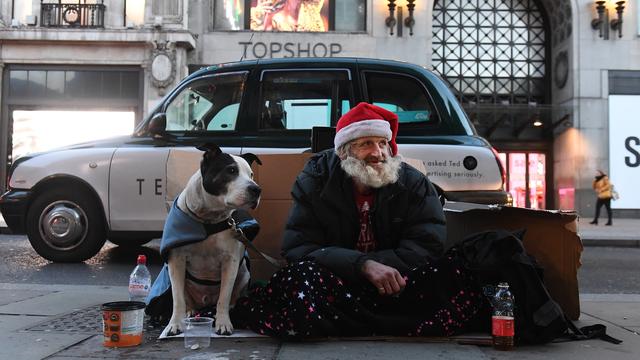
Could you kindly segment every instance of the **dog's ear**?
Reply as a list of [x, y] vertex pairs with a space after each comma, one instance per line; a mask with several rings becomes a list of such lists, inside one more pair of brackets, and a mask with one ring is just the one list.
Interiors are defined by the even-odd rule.
[[259, 165], [263, 165], [262, 164], [261, 160], [254, 154], [252, 153], [244, 153], [239, 156], [246, 160], [249, 165], [250, 167], [254, 161], [258, 163]]
[[216, 157], [222, 152], [220, 148], [215, 144], [210, 143], [206, 143], [196, 146], [197, 150], [198, 149], [205, 152], [203, 155], [203, 160], [210, 159], [212, 159]]
[[218, 145], [211, 143], [204, 143], [196, 146], [197, 149], [206, 152], [212, 151], [215, 155], [216, 154], [221, 152], [221, 150]]

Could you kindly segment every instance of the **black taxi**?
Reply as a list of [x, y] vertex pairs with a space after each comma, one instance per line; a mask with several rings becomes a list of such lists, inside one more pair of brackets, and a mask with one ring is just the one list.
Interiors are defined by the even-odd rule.
[[70, 146], [42, 153], [26, 155], [16, 160], [10, 170], [9, 189], [0, 199], [0, 208], [7, 224], [14, 233], [26, 233], [33, 247], [41, 256], [54, 261], [83, 261], [95, 255], [107, 239], [119, 245], [139, 245], [161, 234], [169, 206], [187, 179], [175, 176], [182, 159], [200, 157], [194, 146], [206, 142], [217, 143], [224, 151], [234, 154], [249, 152], [259, 154], [312, 152], [312, 129], [330, 129], [344, 113], [361, 101], [372, 103], [397, 113], [400, 122], [397, 140], [400, 154], [424, 162], [429, 179], [443, 190], [447, 200], [506, 205], [510, 198], [504, 190], [504, 172], [495, 151], [486, 140], [478, 135], [455, 97], [440, 78], [425, 68], [412, 64], [386, 60], [355, 58], [290, 58], [246, 61], [205, 67], [188, 76], [166, 95], [138, 126], [132, 135]]

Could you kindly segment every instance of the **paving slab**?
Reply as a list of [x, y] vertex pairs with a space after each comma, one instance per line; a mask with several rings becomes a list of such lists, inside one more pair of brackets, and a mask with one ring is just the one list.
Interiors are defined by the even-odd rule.
[[609, 294], [611, 293], [603, 294], [580, 293], [580, 301], [583, 302], [636, 302], [640, 303], [640, 294]]
[[[567, 342], [562, 342], [533, 346], [519, 346], [510, 351], [498, 351], [489, 346], [462, 345], [451, 343], [355, 342], [283, 344], [282, 349], [278, 355], [278, 360], [303, 359], [307, 360], [324, 359], [431, 359], [435, 358], [454, 359], [510, 359], [517, 358], [521, 360], [574, 359], [586, 360], [615, 359], [637, 359], [638, 349], [640, 349], [640, 336], [615, 326], [608, 326], [608, 334], [625, 341], [621, 345], [616, 345], [599, 340], [594, 340]], [[598, 319], [585, 315], [582, 320], [576, 323], [579, 327], [603, 322]]]
[[230, 339], [212, 338], [210, 348], [194, 350], [185, 349], [183, 339], [169, 339], [161, 340], [157, 339], [161, 330], [145, 332], [143, 345], [129, 348], [107, 348], [102, 345], [103, 339], [102, 335], [96, 335], [66, 350], [56, 353], [53, 359], [90, 359], [94, 358], [105, 359], [226, 359], [230, 360], [241, 359], [275, 359], [280, 346], [278, 341], [268, 338], [236, 338]]
[[637, 230], [640, 229], [640, 219], [625, 218], [613, 219], [613, 226], [605, 226], [603, 221], [600, 225], [595, 225], [589, 224], [590, 218], [580, 218], [578, 221], [578, 232], [585, 246], [598, 246], [621, 247], [640, 247], [640, 235]]
[[[304, 360], [325, 359], [398, 359], [407, 360], [433, 358], [456, 359], [499, 359], [538, 360], [557, 359], [580, 360], [603, 359], [612, 360], [637, 359], [640, 352], [640, 295], [598, 294], [581, 294], [582, 316], [575, 324], [579, 327], [600, 323], [606, 324], [609, 335], [623, 340], [623, 344], [615, 345], [599, 340], [555, 343], [537, 346], [520, 346], [509, 352], [497, 351], [488, 346], [462, 345], [451, 342], [428, 342], [419, 339], [411, 340], [373, 341], [369, 340], [349, 341], [342, 339], [319, 342], [284, 343], [268, 338], [240, 338], [212, 339], [210, 348], [193, 351], [184, 348], [182, 339], [157, 340], [161, 328], [145, 328], [144, 343], [140, 346], [125, 348], [104, 348], [100, 331], [98, 306], [105, 301], [121, 299], [121, 294], [126, 292], [126, 287], [33, 285], [0, 284], [0, 296], [11, 300], [10, 291], [16, 291], [15, 302], [0, 306], [0, 336], [3, 340], [0, 349], [0, 359], [231, 359], [276, 359], [281, 360], [300, 359]], [[94, 322], [91, 326], [83, 328], [58, 323], [63, 319], [79, 319], [71, 322]], [[2, 309], [16, 311], [15, 315], [4, 313]], [[28, 316], [39, 311], [39, 316]]]
[[0, 331], [0, 335], [2, 338], [2, 346], [0, 346], [0, 359], [25, 360], [43, 359], [86, 339], [89, 335], [83, 334], [51, 333], [29, 332], [20, 331], [12, 332]]
[[630, 331], [632, 331], [636, 333], [636, 335], [640, 335], [640, 327], [628, 327], [627, 329]]
[[24, 300], [38, 297], [53, 293], [50, 291], [28, 290], [18, 290], [0, 289], [0, 306]]
[[581, 310], [583, 314], [587, 314], [596, 318], [601, 319], [625, 328], [634, 327], [640, 327], [640, 303], [634, 302], [607, 302], [605, 307], [602, 302], [591, 302], [585, 301], [581, 303]]
[[76, 333], [68, 333], [44, 331], [37, 331], [33, 332], [24, 330], [35, 325], [48, 322], [51, 316], [13, 315], [0, 315], [0, 338], [2, 338], [2, 346], [0, 346], [0, 359], [10, 359], [14, 360], [23, 359], [43, 359], [50, 355], [65, 349], [85, 339], [92, 335]]
[[37, 316], [15, 315], [0, 315], [0, 334], [3, 334], [23, 329], [45, 321], [50, 317], [44, 316]]
[[126, 300], [127, 297], [120, 294], [120, 286], [116, 289], [109, 287], [104, 288], [92, 286], [85, 286], [84, 288], [78, 287], [72, 290], [62, 291], [53, 291], [43, 296], [34, 297], [6, 304], [0, 306], [0, 314], [20, 314], [43, 315], [55, 315], [69, 312], [109, 301]]
[[620, 347], [619, 345], [602, 345], [600, 340], [591, 340], [587, 341], [582, 341], [532, 346], [518, 347], [512, 351], [499, 351], [488, 348], [482, 348], [483, 354], [488, 358], [498, 360], [503, 359], [534, 360], [565, 359], [564, 360], [574, 359], [577, 360], [638, 360], [638, 353], [633, 349]]
[[81, 292], [85, 293], [96, 292], [109, 292], [118, 295], [126, 296], [128, 294], [127, 290], [127, 286], [97, 285], [80, 285], [58, 284], [44, 284], [22, 283], [0, 283], [0, 290], [33, 290], [46, 291], [69, 292]]
[[398, 342], [348, 341], [350, 342], [334, 341], [335, 342], [301, 343], [284, 343], [277, 358], [279, 360], [315, 360], [338, 359], [364, 360], [413, 359], [434, 359], [438, 358], [449, 359], [489, 359], [477, 346], [442, 343]]

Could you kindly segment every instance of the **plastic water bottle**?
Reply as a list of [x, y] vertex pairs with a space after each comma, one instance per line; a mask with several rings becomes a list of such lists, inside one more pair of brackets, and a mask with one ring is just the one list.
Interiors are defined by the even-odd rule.
[[146, 264], [146, 255], [138, 255], [137, 261], [137, 265], [130, 275], [128, 289], [130, 301], [139, 301], [144, 302], [151, 288], [151, 276]]
[[493, 345], [496, 350], [512, 350], [514, 346], [514, 298], [509, 289], [509, 285], [505, 282], [498, 284], [498, 289], [495, 294], [492, 302], [493, 306], [492, 325], [492, 329]]

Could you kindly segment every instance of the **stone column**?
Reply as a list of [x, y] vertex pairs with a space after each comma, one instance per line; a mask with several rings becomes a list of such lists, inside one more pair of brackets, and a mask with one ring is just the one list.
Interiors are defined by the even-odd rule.
[[0, 191], [4, 192], [6, 187], [7, 165], [8, 148], [10, 132], [9, 131], [9, 119], [11, 118], [11, 114], [9, 114], [9, 109], [5, 107], [2, 101], [6, 96], [4, 92], [5, 88], [3, 86], [4, 72], [5, 66], [4, 62], [0, 61], [0, 134], [4, 134], [0, 138]]

